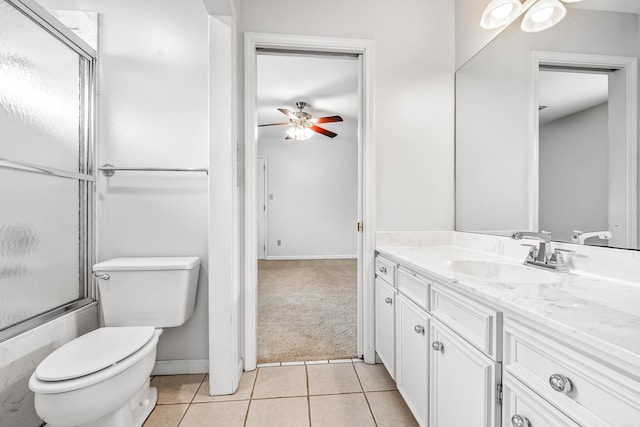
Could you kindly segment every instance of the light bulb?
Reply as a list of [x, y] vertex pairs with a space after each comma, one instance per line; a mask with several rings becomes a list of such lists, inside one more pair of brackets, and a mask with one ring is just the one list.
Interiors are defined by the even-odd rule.
[[552, 15], [554, 10], [553, 7], [547, 7], [532, 13], [531, 18], [534, 22], [539, 23], [541, 23], [547, 21]]
[[514, 6], [510, 3], [507, 3], [492, 10], [491, 13], [492, 17], [496, 19], [500, 20], [508, 16], [512, 11]]

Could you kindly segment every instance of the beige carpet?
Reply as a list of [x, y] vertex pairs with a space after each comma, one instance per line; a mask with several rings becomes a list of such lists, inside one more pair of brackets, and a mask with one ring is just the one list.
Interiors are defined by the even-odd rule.
[[357, 262], [354, 258], [344, 260], [321, 260], [259, 261], [258, 274], [259, 281], [258, 298], [258, 363], [353, 358], [357, 356], [356, 327], [357, 303]]

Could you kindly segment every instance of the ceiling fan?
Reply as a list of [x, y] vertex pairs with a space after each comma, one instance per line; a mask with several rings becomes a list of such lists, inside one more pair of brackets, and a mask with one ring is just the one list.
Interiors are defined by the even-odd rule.
[[295, 103], [299, 111], [293, 112], [287, 109], [281, 108], [277, 109], [289, 118], [289, 122], [277, 123], [258, 125], [258, 127], [287, 125], [290, 126], [286, 133], [285, 139], [306, 140], [310, 138], [314, 132], [321, 134], [330, 138], [334, 138], [338, 134], [318, 126], [318, 124], [343, 121], [342, 117], [338, 115], [322, 117], [314, 119], [310, 113], [303, 111], [308, 103], [300, 101]]

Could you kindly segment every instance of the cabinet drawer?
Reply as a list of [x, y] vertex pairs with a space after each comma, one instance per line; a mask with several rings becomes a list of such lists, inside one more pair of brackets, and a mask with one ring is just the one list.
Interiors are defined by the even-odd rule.
[[548, 403], [511, 375], [506, 373], [503, 380], [503, 413], [502, 427], [526, 425], [538, 427], [579, 427], [579, 425]]
[[426, 278], [400, 265], [398, 272], [398, 290], [422, 308], [428, 311], [429, 289], [430, 291], [431, 282]]
[[[509, 318], [504, 324], [505, 344], [504, 363], [505, 369], [579, 423], [586, 426], [629, 426], [640, 425], [640, 383], [588, 357], [588, 351], [580, 352], [566, 345], [560, 337], [550, 338], [542, 335], [536, 331]], [[551, 386], [552, 381], [558, 387], [565, 383], [568, 387], [563, 391], [557, 391]]]
[[396, 264], [387, 259], [379, 255], [375, 259], [375, 272], [377, 277], [381, 278], [394, 287], [396, 286], [396, 279], [395, 281], [396, 273]]
[[431, 288], [431, 304], [430, 308], [433, 315], [495, 361], [501, 361], [502, 347], [502, 313], [476, 302], [449, 288], [434, 281]]

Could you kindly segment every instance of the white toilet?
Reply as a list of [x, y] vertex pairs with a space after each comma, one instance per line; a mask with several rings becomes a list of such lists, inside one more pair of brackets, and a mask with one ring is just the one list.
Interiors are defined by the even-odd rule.
[[81, 427], [140, 427], [153, 409], [157, 400], [157, 390], [150, 387], [149, 378], [155, 363], [156, 347], [163, 328], [180, 326], [190, 318], [194, 310], [200, 262], [198, 257], [140, 257], [136, 258], [118, 258], [96, 264], [93, 270], [97, 278], [105, 326], [79, 337], [56, 350], [39, 364], [29, 381], [29, 387], [35, 394], [35, 410], [50, 427], [76, 426]]

